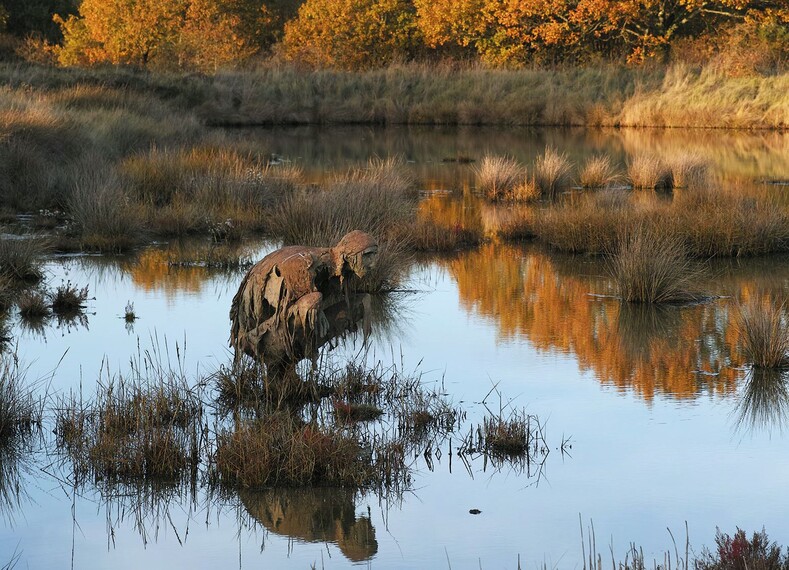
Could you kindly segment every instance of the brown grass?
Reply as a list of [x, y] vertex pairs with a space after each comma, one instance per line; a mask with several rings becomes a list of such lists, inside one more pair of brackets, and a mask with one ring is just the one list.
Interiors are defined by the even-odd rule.
[[709, 177], [709, 164], [707, 160], [698, 153], [683, 153], [670, 157], [667, 161], [667, 167], [671, 172], [672, 186], [675, 188], [696, 188], [703, 187], [708, 183]]
[[630, 160], [627, 166], [627, 172], [630, 181], [634, 189], [651, 189], [670, 188], [672, 184], [671, 171], [661, 159], [655, 156], [643, 155], [637, 155]]
[[553, 147], [550, 146], [545, 149], [544, 153], [536, 158], [534, 170], [534, 182], [542, 195], [551, 197], [569, 186], [571, 181], [570, 176], [572, 169], [572, 165], [565, 154], [559, 152]]
[[28, 236], [21, 236], [17, 238], [0, 238], [0, 276], [16, 281], [34, 283], [40, 281], [43, 276], [42, 269], [42, 258], [47, 249], [45, 242], [39, 238]]
[[39, 291], [33, 290], [29, 290], [21, 293], [17, 302], [18, 304], [20, 316], [24, 319], [38, 319], [45, 318], [51, 314], [51, 307], [45, 295]]
[[288, 413], [280, 412], [240, 425], [236, 430], [219, 433], [217, 437], [217, 447], [214, 459], [218, 477], [222, 483], [248, 488], [256, 488], [280, 485], [288, 486], [319, 485], [365, 487], [376, 478], [377, 472], [371, 456], [363, 450], [357, 439], [338, 430], [332, 430], [309, 424], [305, 425]]
[[130, 381], [111, 378], [105, 383], [99, 383], [95, 400], [87, 403], [79, 396], [72, 395], [62, 400], [56, 413], [56, 425], [57, 445], [72, 462], [75, 476], [79, 479], [86, 476], [116, 479], [130, 479], [178, 480], [187, 473], [195, 473], [200, 460], [198, 451], [202, 411], [202, 405], [196, 394], [177, 378], [161, 376], [155, 379]]
[[735, 325], [742, 341], [742, 347], [743, 353], [748, 363], [757, 368], [786, 368], [789, 364], [789, 323], [787, 319], [786, 307], [784, 303], [778, 304], [772, 301], [765, 302], [754, 302], [738, 305], [735, 321]]
[[579, 182], [582, 187], [587, 188], [606, 188], [615, 184], [620, 181], [620, 176], [613, 165], [610, 158], [606, 155], [599, 155], [588, 158], [579, 172]]
[[411, 246], [417, 251], [434, 252], [446, 252], [455, 251], [475, 246], [483, 240], [479, 232], [459, 225], [449, 228], [431, 221], [416, 221], [407, 232]]
[[539, 192], [533, 180], [529, 179], [527, 169], [513, 158], [485, 155], [478, 165], [473, 168], [476, 179], [476, 187], [488, 199], [492, 201], [508, 200], [515, 201], [528, 201], [539, 197]]
[[668, 303], [685, 302], [700, 299], [701, 295], [694, 291], [694, 284], [699, 272], [698, 267], [689, 260], [686, 247], [679, 237], [653, 225], [637, 225], [620, 233], [617, 250], [612, 256], [610, 262], [610, 271], [614, 278], [618, 293], [624, 301], [642, 303]]

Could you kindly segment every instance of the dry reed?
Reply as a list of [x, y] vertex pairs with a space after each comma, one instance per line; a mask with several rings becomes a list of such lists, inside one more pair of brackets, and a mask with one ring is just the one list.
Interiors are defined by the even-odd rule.
[[570, 185], [570, 174], [572, 170], [572, 166], [565, 153], [559, 153], [557, 149], [549, 146], [545, 149], [544, 153], [536, 158], [534, 170], [534, 182], [541, 193], [546, 196], [552, 197]]
[[748, 363], [757, 368], [784, 368], [789, 366], [789, 324], [787, 317], [785, 303], [765, 302], [755, 302], [739, 305], [735, 320], [735, 324], [742, 340], [742, 347], [743, 353]]
[[615, 280], [617, 291], [623, 301], [643, 303], [661, 303], [684, 302], [700, 299], [701, 295], [694, 291], [694, 284], [699, 272], [698, 268], [688, 259], [686, 247], [680, 238], [653, 225], [640, 224], [620, 233], [617, 250], [610, 259], [610, 270]]

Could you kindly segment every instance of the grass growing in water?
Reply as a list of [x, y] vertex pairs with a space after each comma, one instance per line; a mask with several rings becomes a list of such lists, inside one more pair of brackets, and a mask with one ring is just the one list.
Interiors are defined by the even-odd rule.
[[785, 304], [778, 304], [772, 301], [759, 303], [753, 302], [739, 306], [735, 320], [735, 324], [742, 340], [742, 348], [746, 361], [756, 368], [786, 368], [789, 364], [789, 323], [787, 319]]
[[525, 201], [534, 199], [539, 196], [539, 192], [534, 182], [529, 180], [526, 168], [513, 158], [485, 155], [478, 165], [473, 168], [476, 180], [476, 186], [488, 200], [494, 201], [507, 200]]
[[572, 169], [572, 165], [565, 154], [560, 152], [553, 147], [550, 146], [545, 149], [544, 153], [536, 158], [534, 170], [534, 180], [537, 187], [542, 195], [552, 197], [570, 185], [570, 176]]
[[59, 286], [51, 296], [51, 307], [53, 312], [59, 315], [75, 315], [83, 311], [86, 302], [88, 298], [88, 285], [80, 289], [69, 281]]
[[40, 281], [43, 276], [41, 265], [43, 256], [46, 251], [46, 246], [40, 239], [28, 237], [23, 237], [16, 239], [0, 238], [0, 276], [27, 283], [34, 283]]
[[24, 319], [39, 319], [48, 317], [51, 312], [51, 306], [44, 294], [39, 291], [33, 290], [29, 290], [22, 293], [17, 301], [20, 315]]
[[579, 183], [584, 188], [605, 188], [611, 186], [619, 181], [620, 177], [612, 163], [610, 157], [606, 155], [592, 156], [585, 162], [579, 173]]
[[638, 225], [620, 235], [617, 251], [611, 256], [610, 269], [615, 281], [617, 290], [623, 301], [643, 303], [660, 303], [685, 302], [700, 299], [701, 295], [693, 291], [693, 284], [698, 270], [688, 257], [686, 247], [680, 238], [651, 225]]
[[107, 371], [105, 380], [100, 378], [94, 399], [85, 402], [80, 394], [62, 398], [56, 410], [56, 428], [57, 446], [71, 462], [75, 479], [82, 480], [86, 477], [116, 481], [134, 479], [177, 481], [188, 474], [194, 476], [201, 460], [200, 454], [203, 408], [199, 392], [189, 387], [180, 372], [164, 367], [152, 353], [146, 353], [145, 359], [133, 363], [131, 373], [127, 379], [121, 375], [113, 376]]
[[651, 189], [670, 188], [672, 184], [671, 169], [658, 157], [646, 155], [637, 155], [631, 159], [627, 166], [627, 172], [633, 188], [638, 189]]

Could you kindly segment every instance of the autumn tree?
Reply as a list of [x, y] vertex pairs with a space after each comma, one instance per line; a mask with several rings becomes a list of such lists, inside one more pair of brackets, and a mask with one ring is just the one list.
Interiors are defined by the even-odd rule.
[[159, 68], [186, 68], [210, 71], [222, 66], [238, 63], [253, 54], [258, 48], [255, 36], [259, 26], [264, 26], [267, 19], [265, 4], [250, 0], [83, 0], [78, 15], [59, 20], [65, 38], [58, 58], [63, 65], [90, 65], [100, 63], [126, 64]]
[[286, 58], [301, 64], [317, 67], [334, 67], [344, 69], [360, 69], [382, 66], [394, 61], [412, 59], [421, 44], [421, 39], [416, 23], [416, 13], [410, 0], [308, 0], [299, 8], [297, 18], [285, 24], [285, 33], [282, 48]]
[[496, 64], [517, 64], [532, 61], [578, 60], [593, 55], [612, 56], [623, 55], [634, 61], [657, 55], [667, 56], [674, 39], [717, 30], [720, 26], [785, 6], [785, 0], [436, 0], [414, 0], [418, 15], [418, 24], [430, 46], [451, 43], [473, 47], [484, 60]]

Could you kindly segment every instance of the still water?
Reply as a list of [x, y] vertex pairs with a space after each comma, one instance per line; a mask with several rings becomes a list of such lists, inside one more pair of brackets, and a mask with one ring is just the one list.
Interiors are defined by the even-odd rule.
[[[420, 373], [425, 384], [438, 387], [465, 414], [466, 428], [492, 410], [524, 410], [543, 421], [548, 451], [540, 465], [492, 464], [476, 457], [462, 463], [453, 451], [463, 433], [440, 441], [431, 457], [413, 456], [411, 489], [393, 498], [334, 489], [246, 491], [218, 496], [206, 488], [109, 490], [99, 482], [76, 489], [70, 485], [46, 435], [6, 482], [14, 485], [13, 497], [0, 499], [0, 566], [15, 557], [22, 568], [226, 568], [331, 568], [355, 565], [390, 568], [581, 568], [580, 520], [586, 534], [592, 521], [599, 553], [622, 560], [630, 541], [642, 546], [648, 560], [673, 547], [669, 528], [684, 551], [686, 521], [693, 550], [712, 544], [716, 526], [731, 534], [737, 526], [750, 532], [765, 527], [773, 540], [789, 544], [785, 486], [789, 478], [789, 441], [782, 428], [788, 399], [786, 390], [762, 391], [744, 368], [732, 319], [735, 300], [789, 292], [789, 258], [780, 256], [709, 263], [705, 288], [713, 299], [693, 306], [656, 308], [625, 305], [613, 297], [613, 285], [600, 258], [560, 255], [537, 246], [489, 242], [472, 251], [418, 260], [409, 270], [394, 325], [368, 339], [350, 338], [330, 353], [338, 363], [365, 350], [366, 358]], [[69, 256], [52, 258], [46, 265], [50, 287], [68, 281], [90, 289], [87, 317], [77, 322], [50, 322], [37, 329], [12, 321], [17, 356], [53, 407], [68, 392], [93, 394], [102, 369], [123, 372], [137, 355], [150, 351], [196, 378], [228, 362], [229, 305], [244, 273], [168, 267], [164, 244], [129, 257]], [[789, 179], [789, 137], [771, 133], [753, 135], [678, 131], [585, 132], [342, 128], [244, 131], [234, 133], [304, 167], [307, 177], [320, 178], [375, 157], [399, 155], [410, 161], [423, 189], [429, 191], [419, 214], [445, 218], [444, 223], [484, 224], [485, 208], [468, 192], [473, 176], [469, 163], [489, 152], [512, 155], [527, 163], [549, 143], [576, 159], [604, 151], [620, 162], [639, 152], [694, 151], [712, 160], [721, 179], [744, 181], [780, 198], [786, 186], [762, 183]], [[250, 257], [259, 258], [278, 244], [248, 244]], [[139, 319], [128, 327], [123, 318], [125, 303], [132, 302]]]

